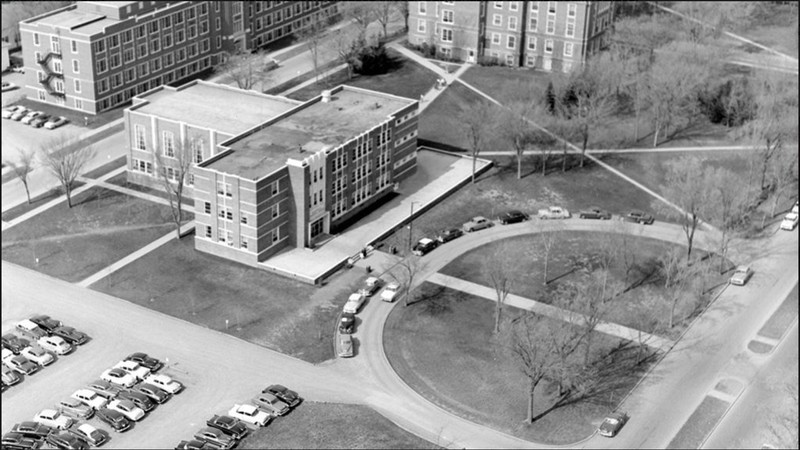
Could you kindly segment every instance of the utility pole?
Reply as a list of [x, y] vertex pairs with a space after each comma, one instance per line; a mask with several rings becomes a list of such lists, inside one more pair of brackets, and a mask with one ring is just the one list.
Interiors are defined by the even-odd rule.
[[410, 212], [408, 230], [409, 228], [408, 243], [408, 251], [410, 252], [412, 247], [413, 225], [413, 208], [414, 204], [419, 202], [413, 201], [412, 201], [410, 205]]

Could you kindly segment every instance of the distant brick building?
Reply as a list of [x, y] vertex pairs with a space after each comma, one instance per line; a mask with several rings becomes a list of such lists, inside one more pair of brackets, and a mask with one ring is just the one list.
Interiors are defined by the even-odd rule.
[[408, 39], [411, 44], [434, 46], [438, 55], [464, 61], [475, 62], [490, 60], [513, 67], [530, 67], [550, 71], [568, 71], [580, 64], [607, 44], [607, 31], [614, 19], [613, 2], [609, 1], [430, 1], [409, 1], [409, 26]]

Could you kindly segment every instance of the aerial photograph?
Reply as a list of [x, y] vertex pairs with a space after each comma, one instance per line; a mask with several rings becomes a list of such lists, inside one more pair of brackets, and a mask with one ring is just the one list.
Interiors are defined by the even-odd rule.
[[2, 408], [2, 449], [756, 449], [798, 449], [798, 278], [799, 1], [157, 1], [0, 1], [2, 24]]

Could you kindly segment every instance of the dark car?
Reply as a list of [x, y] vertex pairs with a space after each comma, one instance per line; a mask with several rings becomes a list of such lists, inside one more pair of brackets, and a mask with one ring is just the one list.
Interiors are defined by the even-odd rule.
[[351, 334], [354, 332], [355, 324], [355, 314], [349, 313], [343, 313], [339, 325], [339, 332], [346, 334]]
[[619, 413], [614, 413], [607, 417], [605, 419], [598, 429], [599, 433], [600, 434], [607, 437], [614, 437], [625, 424], [627, 422], [628, 418], [627, 414], [623, 412], [617, 412]]
[[213, 449], [217, 449], [218, 447], [196, 439], [190, 440], [184, 440], [179, 443], [175, 448], [177, 450], [196, 450]]
[[103, 380], [95, 380], [87, 385], [90, 389], [94, 391], [98, 394], [107, 399], [111, 399], [115, 398], [122, 389], [121, 387], [107, 381]]
[[613, 216], [609, 212], [593, 206], [585, 210], [579, 211], [579, 218], [584, 219], [592, 219], [609, 220]]
[[216, 428], [206, 427], [195, 433], [194, 438], [201, 441], [209, 443], [223, 449], [230, 449], [236, 444], [237, 440], [233, 437]]
[[653, 216], [644, 212], [637, 210], [632, 210], [624, 216], [625, 221], [634, 222], [642, 224], [653, 224], [654, 220]]
[[15, 356], [6, 360], [5, 364], [12, 369], [20, 373], [27, 375], [31, 375], [39, 371], [40, 367], [23, 356], [19, 355], [20, 356]]
[[64, 325], [59, 321], [54, 319], [47, 315], [37, 315], [30, 318], [31, 322], [35, 323], [49, 334], [56, 328]]
[[298, 405], [302, 400], [298, 393], [283, 386], [278, 384], [274, 384], [276, 385], [271, 385], [262, 391], [262, 393], [271, 393], [285, 403], [291, 407]]
[[76, 423], [71, 426], [67, 431], [82, 440], [93, 446], [100, 446], [108, 440], [108, 436], [93, 426], [87, 423], [80, 424]]
[[412, 253], [418, 256], [422, 256], [435, 249], [439, 244], [439, 242], [435, 240], [427, 238], [422, 238], [412, 249]]
[[120, 412], [104, 407], [98, 410], [96, 416], [101, 420], [112, 427], [116, 432], [122, 432], [131, 428], [131, 421]]
[[41, 448], [44, 442], [44, 438], [35, 438], [14, 432], [10, 432], [2, 435], [2, 449], [36, 449]]
[[53, 431], [53, 428], [34, 421], [25, 421], [13, 426], [11, 431], [26, 436], [39, 439], [40, 438], [42, 439], [48, 435]]
[[33, 119], [30, 123], [31, 126], [37, 128], [41, 127], [51, 118], [49, 115], [45, 114], [41, 114]]
[[443, 231], [436, 239], [441, 243], [445, 243], [455, 239], [464, 235], [463, 230], [459, 228], [453, 228], [449, 229]]
[[81, 345], [87, 342], [88, 336], [84, 333], [79, 331], [72, 327], [64, 326], [60, 326], [52, 330], [51, 334], [62, 338], [69, 343], [75, 345]]
[[143, 383], [133, 388], [133, 391], [141, 393], [145, 395], [153, 401], [159, 404], [166, 402], [171, 396], [171, 394], [164, 390], [151, 384], [147, 383]]
[[19, 354], [21, 350], [29, 346], [30, 344], [29, 340], [19, 338], [19, 337], [13, 334], [7, 334], [2, 336], [2, 347], [7, 349], [11, 351], [15, 354]]
[[247, 435], [250, 429], [246, 425], [246, 424], [238, 419], [225, 415], [214, 415], [211, 419], [207, 421], [207, 425], [220, 430], [237, 439], [241, 439]]
[[506, 212], [499, 217], [500, 222], [505, 225], [508, 224], [518, 223], [529, 219], [529, 215], [517, 210], [514, 210]]
[[48, 435], [45, 439], [48, 444], [59, 449], [74, 449], [81, 450], [90, 448], [88, 444], [71, 433], [64, 431], [56, 433]]
[[163, 363], [157, 359], [151, 357], [145, 353], [137, 352], [130, 355], [124, 359], [127, 361], [133, 361], [138, 363], [144, 367], [148, 368], [152, 372], [156, 372], [163, 367]]
[[151, 411], [155, 406], [155, 402], [146, 395], [140, 392], [137, 392], [133, 390], [123, 390], [117, 395], [117, 399], [126, 399], [131, 401], [138, 407], [147, 412]]

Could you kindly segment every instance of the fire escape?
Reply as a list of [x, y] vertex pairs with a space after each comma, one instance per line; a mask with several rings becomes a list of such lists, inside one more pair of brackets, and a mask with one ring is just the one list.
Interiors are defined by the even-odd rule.
[[61, 54], [60, 49], [51, 51], [46, 55], [38, 59], [37, 62], [42, 68], [46, 75], [43, 79], [39, 80], [41, 84], [50, 95], [65, 98], [65, 92], [60, 92], [51, 86], [51, 82], [54, 78], [58, 78], [63, 81], [64, 77], [63, 73], [59, 73], [50, 68], [49, 62], [53, 57], [61, 59]]

